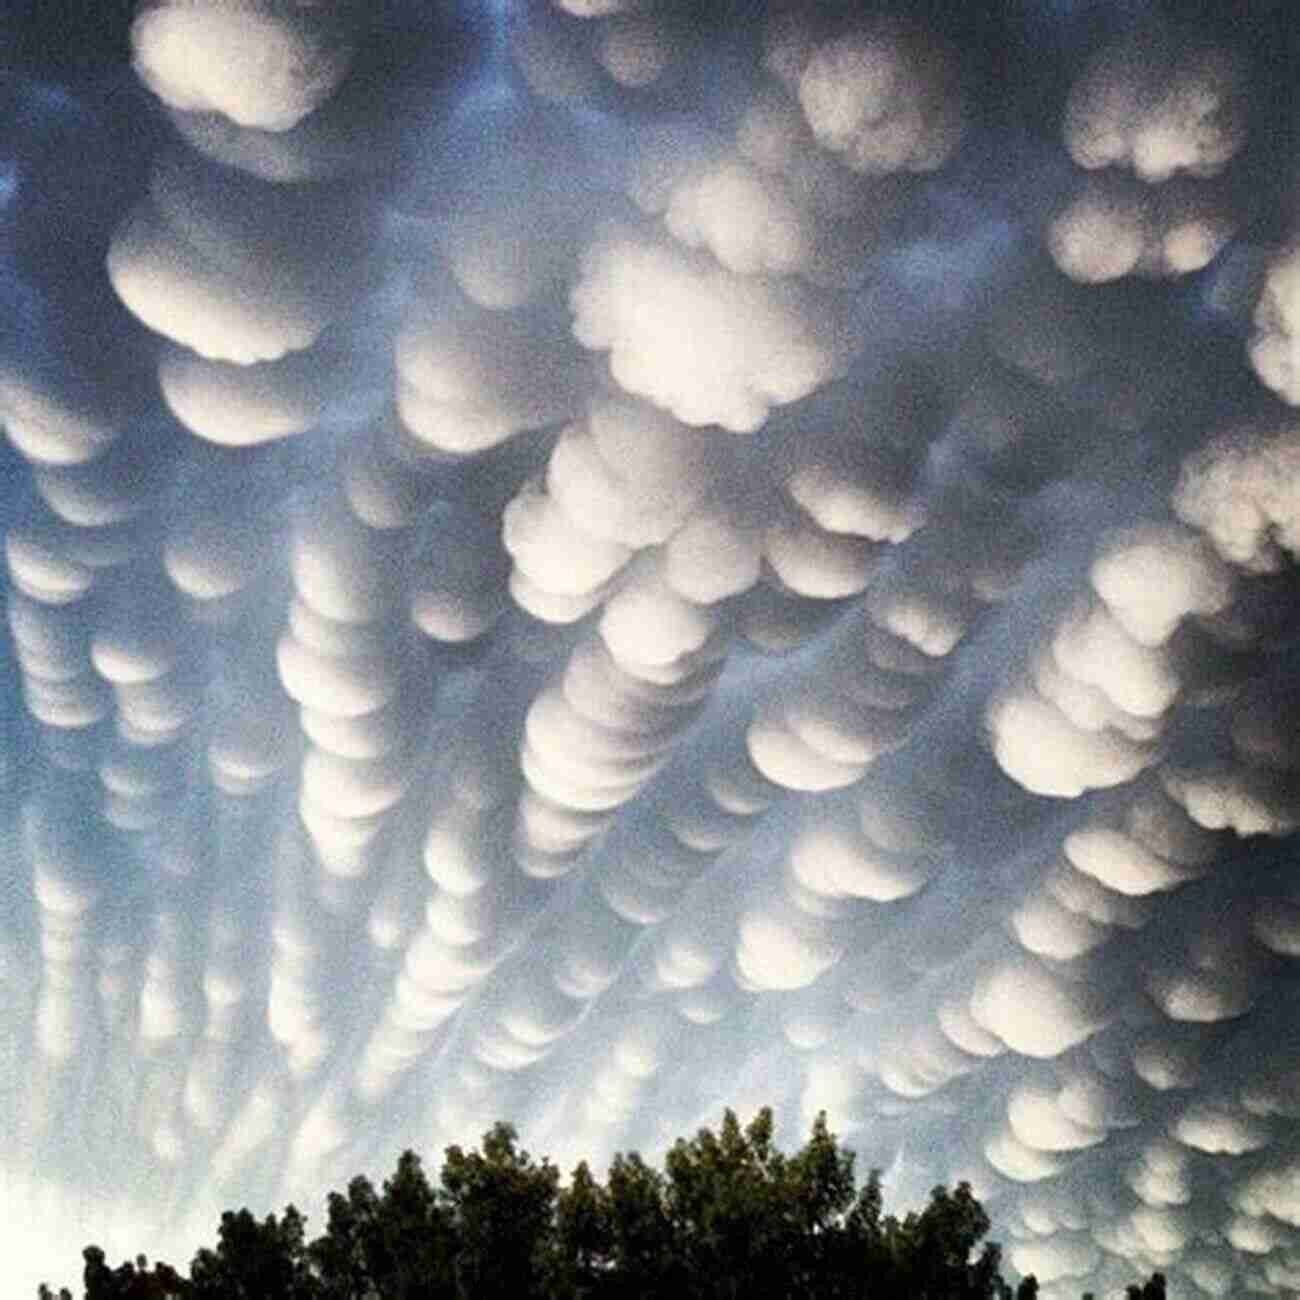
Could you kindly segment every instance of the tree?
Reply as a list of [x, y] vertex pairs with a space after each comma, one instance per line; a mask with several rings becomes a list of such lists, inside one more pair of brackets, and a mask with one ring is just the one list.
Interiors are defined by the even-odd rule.
[[852, 1293], [853, 1279], [860, 1261], [855, 1258], [855, 1234], [864, 1237], [879, 1227], [880, 1192], [878, 1175], [873, 1172], [868, 1181], [867, 1197], [863, 1203], [855, 1193], [854, 1154], [839, 1147], [823, 1112], [816, 1117], [807, 1143], [784, 1165], [784, 1212], [790, 1216], [793, 1230], [789, 1261], [792, 1295], [820, 1296], [828, 1300]]
[[772, 1144], [772, 1111], [764, 1107], [744, 1130], [729, 1108], [717, 1134], [703, 1127], [692, 1141], [679, 1140], [666, 1156], [668, 1206], [677, 1237], [677, 1247], [688, 1264], [690, 1290], [701, 1296], [733, 1298], [760, 1289], [790, 1257], [799, 1228], [784, 1157]]
[[[125, 1261], [115, 1270], [108, 1269], [103, 1251], [98, 1246], [90, 1246], [83, 1251], [85, 1300], [184, 1300], [191, 1295], [190, 1283], [166, 1263], [156, 1262], [151, 1268], [145, 1255], [137, 1255], [134, 1261]], [[59, 1292], [59, 1300], [71, 1300], [70, 1293], [65, 1289]], [[42, 1288], [42, 1300], [48, 1295], [48, 1288]]]
[[1127, 1300], [1165, 1300], [1166, 1292], [1166, 1280], [1164, 1275], [1157, 1270], [1142, 1284], [1133, 1283], [1126, 1286], [1126, 1294]]
[[83, 1251], [84, 1268], [83, 1275], [83, 1284], [85, 1291], [85, 1300], [116, 1300], [117, 1289], [112, 1272], [107, 1266], [104, 1251], [96, 1245], [89, 1245]]
[[309, 1268], [304, 1239], [305, 1220], [291, 1204], [278, 1220], [272, 1213], [260, 1224], [247, 1209], [222, 1214], [217, 1250], [200, 1249], [191, 1263], [192, 1300], [317, 1300], [321, 1292]]
[[456, 1293], [455, 1263], [458, 1245], [452, 1211], [428, 1183], [419, 1156], [408, 1150], [402, 1154], [392, 1177], [385, 1181], [380, 1207], [382, 1251], [389, 1270], [381, 1276], [380, 1291], [385, 1300], [452, 1300]]
[[418, 1156], [406, 1150], [380, 1196], [365, 1177], [353, 1178], [345, 1195], [330, 1193], [325, 1233], [307, 1248], [307, 1256], [320, 1285], [321, 1300], [366, 1300], [375, 1295], [387, 1300], [450, 1300], [454, 1295], [454, 1248], [450, 1214], [429, 1185]]
[[592, 1175], [584, 1160], [573, 1171], [568, 1184], [557, 1195], [554, 1250], [551, 1266], [550, 1292], [559, 1300], [589, 1300], [600, 1295], [613, 1263], [614, 1238], [610, 1197]]
[[309, 1262], [319, 1282], [322, 1300], [362, 1300], [378, 1290], [371, 1241], [378, 1231], [378, 1199], [368, 1179], [358, 1176], [349, 1183], [346, 1195], [332, 1191], [327, 1198], [326, 1232], [310, 1244], [307, 1251]]
[[1164, 1275], [1156, 1270], [1142, 1287], [1142, 1300], [1165, 1300], [1166, 1294], [1166, 1280]]
[[458, 1300], [480, 1300], [483, 1296], [508, 1295], [524, 1300], [542, 1296], [546, 1261], [553, 1254], [552, 1227], [559, 1178], [557, 1169], [546, 1160], [539, 1164], [517, 1146], [517, 1133], [512, 1126], [499, 1122], [483, 1137], [482, 1152], [464, 1152], [458, 1145], [447, 1148], [441, 1180], [458, 1246], [455, 1269]]
[[987, 1232], [991, 1222], [965, 1181], [952, 1192], [940, 1185], [933, 1189], [929, 1203], [921, 1214], [909, 1214], [901, 1224], [892, 1217], [884, 1221], [884, 1257], [875, 1263], [874, 1272], [886, 1278], [886, 1294], [906, 1295], [914, 1300], [992, 1300], [1000, 1290], [1000, 1248], [990, 1242], [973, 1262], [971, 1256]]
[[[1001, 1277], [1002, 1249], [997, 1242], [984, 1242], [979, 1255], [967, 1269], [968, 1289], [966, 1294], [985, 1300], [1012, 1300], [1012, 1290]], [[1035, 1277], [1034, 1282], [1036, 1295], [1037, 1281]]]
[[[814, 1121], [809, 1139], [785, 1166], [789, 1194], [801, 1229], [814, 1234], [822, 1233], [841, 1223], [855, 1203], [854, 1153], [840, 1148], [834, 1135], [830, 1133], [825, 1112], [820, 1112]], [[875, 1189], [878, 1199], [879, 1187], [877, 1178]]]
[[674, 1300], [681, 1295], [684, 1270], [673, 1222], [669, 1213], [663, 1174], [649, 1166], [636, 1152], [615, 1156], [608, 1174], [612, 1274], [605, 1292], [616, 1297], [643, 1297], [647, 1300]]
[[[562, 1188], [556, 1168], [520, 1149], [514, 1128], [501, 1122], [484, 1135], [479, 1151], [448, 1147], [437, 1185], [431, 1185], [415, 1152], [405, 1151], [380, 1192], [363, 1176], [329, 1196], [325, 1231], [308, 1246], [303, 1218], [293, 1206], [259, 1221], [246, 1209], [222, 1215], [216, 1246], [196, 1253], [188, 1280], [142, 1256], [111, 1271], [97, 1246], [84, 1250], [87, 1300], [471, 1300], [504, 1295], [529, 1300], [738, 1300], [740, 1296], [772, 1294], [798, 1300], [1036, 1300], [1037, 1279], [1027, 1276], [1013, 1292], [1001, 1276], [1001, 1252], [987, 1237], [989, 1218], [967, 1184], [935, 1187], [925, 1208], [901, 1218], [885, 1214], [878, 1170], [856, 1187], [853, 1153], [842, 1149], [820, 1114], [802, 1148], [788, 1156], [774, 1145], [772, 1112], [764, 1108], [745, 1126], [728, 1110], [717, 1130], [704, 1129], [672, 1146], [660, 1171], [633, 1152], [615, 1156], [603, 1186], [583, 1161]], [[1129, 1287], [1129, 1300], [1165, 1300], [1165, 1278], [1154, 1273], [1147, 1283]], [[55, 1300], [46, 1286], [40, 1300]]]

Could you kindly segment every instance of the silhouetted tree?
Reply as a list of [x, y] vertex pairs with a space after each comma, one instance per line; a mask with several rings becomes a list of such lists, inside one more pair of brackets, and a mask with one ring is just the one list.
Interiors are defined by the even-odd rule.
[[[110, 1271], [98, 1246], [84, 1251], [87, 1300], [472, 1300], [507, 1296], [521, 1300], [738, 1300], [741, 1295], [776, 1295], [793, 1300], [1035, 1300], [1039, 1286], [1031, 1275], [1013, 1292], [1001, 1276], [1001, 1249], [985, 1239], [990, 1220], [967, 1184], [934, 1188], [925, 1208], [901, 1218], [885, 1214], [878, 1170], [857, 1187], [852, 1152], [843, 1149], [819, 1115], [804, 1146], [788, 1156], [774, 1145], [772, 1112], [764, 1108], [745, 1126], [728, 1110], [719, 1127], [676, 1142], [658, 1170], [633, 1152], [615, 1156], [603, 1186], [583, 1161], [562, 1188], [557, 1169], [520, 1149], [514, 1128], [501, 1122], [483, 1136], [480, 1150], [448, 1147], [437, 1185], [431, 1185], [416, 1154], [405, 1151], [379, 1193], [364, 1176], [329, 1196], [324, 1232], [307, 1245], [303, 1218], [293, 1206], [259, 1221], [246, 1209], [222, 1215], [216, 1247], [197, 1251], [187, 1280], [143, 1257]], [[1165, 1278], [1155, 1273], [1145, 1285], [1129, 1287], [1129, 1300], [1165, 1300]]]
[[973, 1263], [970, 1257], [989, 1229], [989, 1218], [964, 1181], [952, 1192], [940, 1185], [932, 1190], [930, 1202], [920, 1214], [909, 1214], [901, 1224], [891, 1219], [885, 1221], [887, 1247], [885, 1269], [893, 1285], [888, 1293], [908, 1296], [915, 1300], [991, 1300], [998, 1292], [1000, 1252], [996, 1246], [988, 1245]]
[[440, 1180], [451, 1214], [458, 1247], [455, 1261], [456, 1293], [460, 1300], [478, 1300], [485, 1296], [510, 1296], [525, 1300], [542, 1296], [559, 1173], [547, 1160], [539, 1164], [517, 1146], [517, 1134], [512, 1126], [500, 1122], [483, 1138], [482, 1151], [465, 1152], [458, 1146], [448, 1147]]
[[648, 1300], [679, 1296], [684, 1264], [678, 1255], [674, 1225], [669, 1215], [663, 1174], [649, 1166], [637, 1153], [617, 1154], [610, 1167], [608, 1178], [613, 1273], [604, 1293], [617, 1297], [644, 1297]]
[[380, 1207], [383, 1255], [389, 1261], [388, 1272], [380, 1277], [383, 1300], [452, 1300], [456, 1292], [455, 1260], [459, 1250], [452, 1210], [428, 1183], [419, 1157], [409, 1150], [402, 1155], [393, 1176], [385, 1182]]
[[613, 1261], [613, 1234], [612, 1209], [608, 1193], [596, 1181], [584, 1160], [573, 1171], [568, 1185], [557, 1194], [554, 1246], [550, 1272], [550, 1292], [558, 1300], [592, 1300], [600, 1295]]
[[85, 1300], [116, 1300], [116, 1289], [112, 1272], [107, 1266], [103, 1249], [91, 1244], [83, 1250], [84, 1269], [83, 1274], [83, 1284], [85, 1291]]
[[1165, 1300], [1166, 1294], [1166, 1278], [1161, 1272], [1156, 1271], [1143, 1283], [1131, 1283], [1126, 1286], [1126, 1300]]
[[[186, 1300], [192, 1293], [189, 1281], [181, 1276], [168, 1264], [157, 1261], [151, 1268], [144, 1254], [137, 1255], [134, 1261], [126, 1261], [113, 1270], [108, 1269], [103, 1251], [98, 1246], [90, 1246], [83, 1251], [85, 1300]], [[59, 1292], [61, 1300], [64, 1295], [71, 1297], [66, 1290]]]
[[359, 1176], [352, 1179], [345, 1194], [333, 1192], [328, 1195], [326, 1232], [308, 1246], [308, 1259], [319, 1281], [322, 1300], [364, 1300], [368, 1293], [376, 1290], [374, 1250], [374, 1242], [380, 1235], [378, 1198], [369, 1179]]
[[1166, 1300], [1166, 1279], [1162, 1272], [1157, 1271], [1152, 1273], [1150, 1277], [1142, 1286], [1140, 1292], [1140, 1300]]
[[853, 1152], [840, 1148], [822, 1112], [816, 1117], [807, 1143], [784, 1165], [784, 1213], [790, 1216], [793, 1230], [787, 1265], [793, 1296], [818, 1296], [830, 1300], [852, 1293], [849, 1281], [863, 1263], [855, 1233], [866, 1232], [870, 1223], [878, 1237], [880, 1200], [878, 1175], [871, 1174], [866, 1205], [876, 1207], [859, 1213], [855, 1184]]
[[191, 1265], [192, 1300], [318, 1300], [320, 1289], [309, 1269], [304, 1239], [304, 1219], [291, 1204], [278, 1220], [274, 1214], [259, 1223], [247, 1209], [222, 1214], [217, 1250], [200, 1249]]
[[1000, 1244], [986, 1241], [981, 1248], [979, 1256], [968, 1268], [967, 1277], [968, 1295], [986, 1300], [1013, 1300], [1010, 1286], [1003, 1281], [1001, 1274], [1002, 1253]]
[[308, 1259], [319, 1282], [321, 1300], [366, 1300], [374, 1294], [386, 1300], [453, 1300], [455, 1251], [450, 1214], [429, 1184], [418, 1156], [408, 1150], [401, 1155], [394, 1175], [385, 1182], [381, 1197], [365, 1177], [356, 1177], [349, 1184], [347, 1195], [329, 1194], [326, 1231], [307, 1248]]
[[744, 1130], [731, 1110], [726, 1111], [718, 1134], [704, 1127], [691, 1141], [679, 1140], [666, 1156], [667, 1200], [679, 1251], [687, 1266], [689, 1292], [700, 1296], [733, 1298], [759, 1290], [790, 1257], [798, 1227], [786, 1204], [793, 1201], [786, 1184], [785, 1157], [772, 1145], [772, 1113], [764, 1108]]

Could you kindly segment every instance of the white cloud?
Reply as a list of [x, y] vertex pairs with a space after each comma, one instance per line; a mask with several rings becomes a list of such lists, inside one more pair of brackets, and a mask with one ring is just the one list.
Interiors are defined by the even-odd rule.
[[1037, 961], [1024, 960], [998, 964], [978, 981], [970, 997], [970, 1010], [977, 1024], [1003, 1041], [1011, 1049], [1029, 1057], [1052, 1058], [1089, 1038], [1106, 1020], [1087, 989], [1066, 983]]
[[328, 5], [286, 11], [248, 0], [223, 5], [189, 4], [164, 0], [143, 6], [131, 29], [136, 72], [150, 89], [172, 107], [186, 111], [218, 111], [240, 125], [272, 131], [287, 131], [326, 100], [345, 77], [352, 53]]
[[582, 257], [580, 277], [572, 292], [575, 337], [587, 348], [609, 352], [610, 374], [625, 391], [659, 404], [688, 426], [717, 424], [734, 433], [751, 433], [761, 426], [772, 407], [788, 404], [808, 395], [834, 375], [847, 354], [846, 338], [807, 290], [787, 281], [741, 277], [698, 255], [676, 250], [646, 233], [618, 228], [600, 234]]
[[1284, 424], [1281, 428], [1242, 428], [1222, 433], [1184, 461], [1172, 504], [1180, 519], [1204, 531], [1224, 559], [1254, 573], [1278, 571], [1286, 556], [1300, 553], [1300, 507], [1293, 487], [1300, 460], [1300, 430]]
[[813, 47], [797, 79], [797, 98], [819, 144], [842, 157], [850, 168], [862, 172], [930, 171], [942, 166], [955, 150], [963, 131], [962, 108], [948, 52], [926, 36], [884, 26], [855, 32]]
[[1115, 42], [1100, 52], [1071, 89], [1064, 125], [1065, 143], [1076, 164], [1091, 170], [1115, 165], [1131, 168], [1145, 183], [1162, 183], [1181, 171], [1203, 178], [1220, 172], [1243, 146], [1246, 138], [1245, 66], [1232, 50], [1210, 47], [1181, 51], [1160, 35]]

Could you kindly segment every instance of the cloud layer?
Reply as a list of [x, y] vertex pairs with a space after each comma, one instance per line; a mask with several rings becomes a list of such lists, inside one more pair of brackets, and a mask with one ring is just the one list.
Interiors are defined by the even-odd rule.
[[412, 4], [149, 4], [64, 55], [37, 18], [24, 20], [0, 154], [0, 402], [5, 622], [0, 645], [1, 1178], [113, 1251], [186, 1255], [223, 1207], [313, 1198], [406, 1145], [436, 1151], [506, 1117], [561, 1162], [660, 1145], [730, 1106], [775, 1105], [790, 1134], [821, 1110], [904, 1202], [960, 1178], [973, 1182], [1016, 1269], [1063, 1298], [1161, 1268], [1178, 1295], [1287, 1294], [1300, 1278], [1295, 1007], [1300, 901], [1291, 866], [1300, 814], [1297, 671], [1300, 394], [1290, 363], [1297, 255], [1287, 50], [1268, 25], [1192, 29], [1158, 13], [1003, 5], [961, 19], [774, 0], [741, 25], [730, 8], [524, 1], [486, 19]]

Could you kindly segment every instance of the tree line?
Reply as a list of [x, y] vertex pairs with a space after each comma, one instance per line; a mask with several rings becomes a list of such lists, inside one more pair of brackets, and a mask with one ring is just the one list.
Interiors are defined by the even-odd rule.
[[[814, 1300], [1034, 1300], [1039, 1285], [1031, 1275], [1013, 1290], [1001, 1275], [1001, 1248], [986, 1238], [991, 1222], [967, 1183], [935, 1188], [924, 1208], [901, 1217], [885, 1213], [878, 1170], [857, 1185], [853, 1152], [842, 1148], [821, 1114], [803, 1146], [788, 1156], [774, 1145], [772, 1112], [765, 1107], [744, 1127], [729, 1109], [716, 1132], [707, 1128], [674, 1144], [658, 1169], [634, 1153], [617, 1155], [600, 1183], [584, 1160], [564, 1183], [555, 1164], [530, 1156], [509, 1124], [495, 1124], [475, 1151], [449, 1146], [436, 1184], [429, 1181], [418, 1155], [405, 1151], [380, 1191], [361, 1175], [328, 1197], [324, 1232], [308, 1241], [304, 1216], [292, 1205], [261, 1220], [245, 1209], [223, 1213], [215, 1246], [197, 1251], [186, 1278], [168, 1264], [139, 1257], [111, 1269], [100, 1247], [83, 1251], [85, 1300], [519, 1300], [730, 1300], [758, 1296]], [[1164, 1300], [1164, 1278], [1156, 1273], [1147, 1283], [1128, 1287], [1128, 1300]], [[55, 1300], [55, 1293], [41, 1286], [40, 1300]]]

